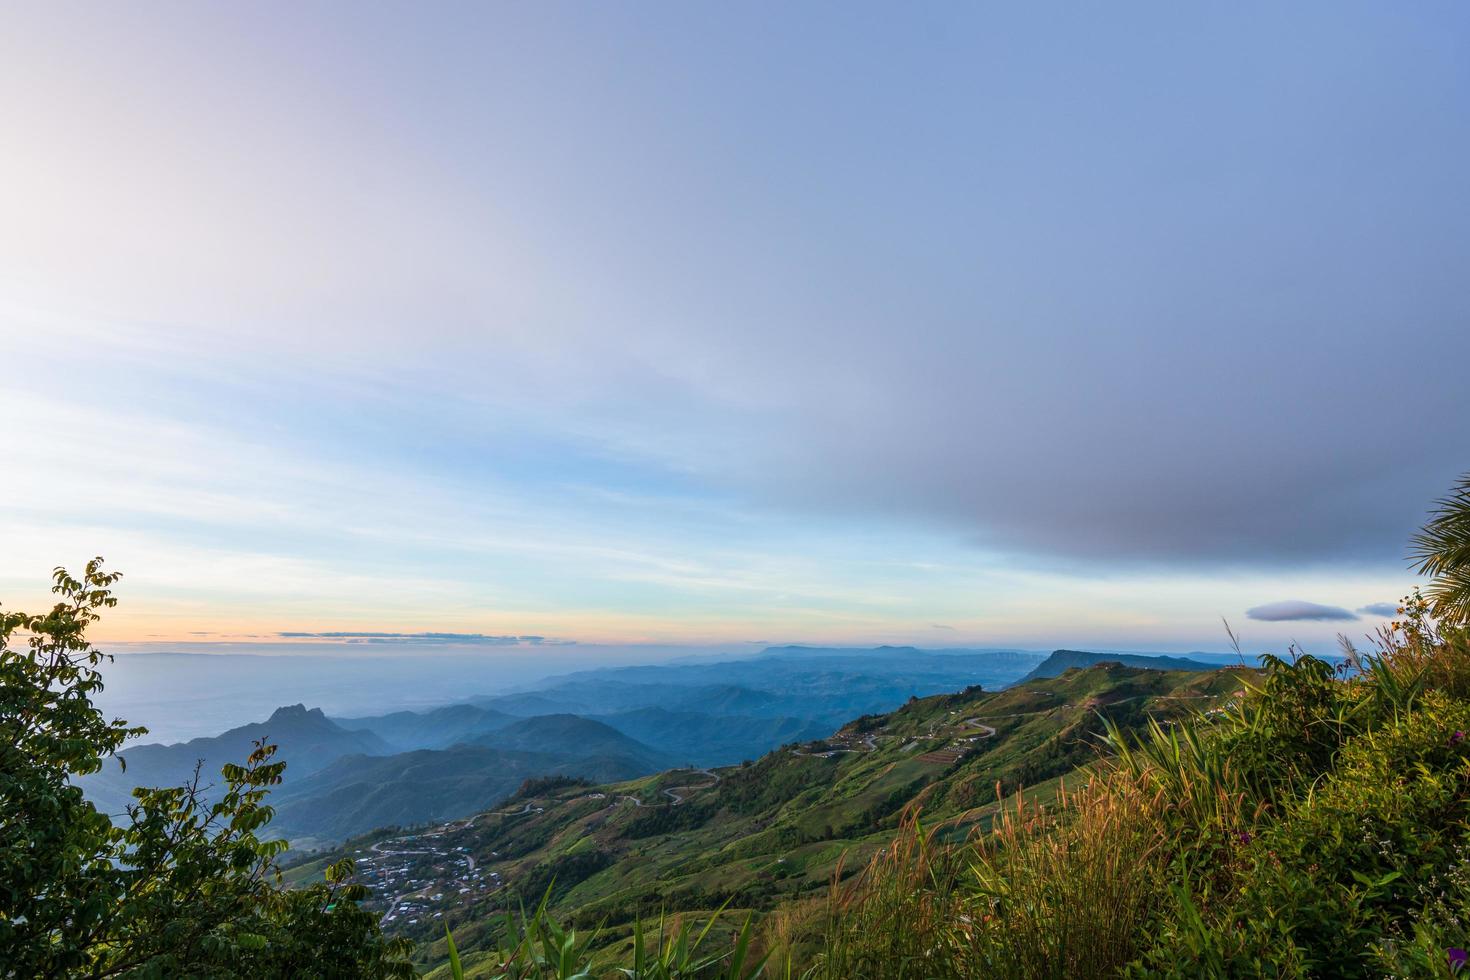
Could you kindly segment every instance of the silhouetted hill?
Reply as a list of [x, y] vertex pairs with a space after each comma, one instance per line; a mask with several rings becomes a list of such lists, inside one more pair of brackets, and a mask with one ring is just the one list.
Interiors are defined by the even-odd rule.
[[1207, 671], [1219, 669], [1220, 665], [1207, 663], [1174, 656], [1109, 653], [1099, 653], [1062, 649], [1055, 651], [1044, 661], [1018, 682], [1022, 684], [1040, 678], [1057, 677], [1069, 669], [1090, 667], [1103, 663], [1119, 663], [1131, 667], [1159, 670]]
[[791, 657], [806, 658], [838, 656], [843, 657], [853, 657], [922, 655], [926, 652], [915, 647], [884, 645], [873, 647], [826, 647], [789, 644], [788, 645], [767, 647], [761, 652], [761, 657]]
[[371, 731], [349, 731], [327, 718], [321, 710], [299, 704], [278, 708], [267, 721], [237, 727], [216, 736], [169, 745], [145, 744], [121, 752], [127, 770], [109, 761], [100, 772], [79, 780], [85, 792], [106, 812], [118, 815], [131, 800], [131, 789], [137, 786], [178, 786], [190, 778], [199, 764], [203, 785], [218, 784], [223, 764], [245, 762], [256, 740], [268, 740], [278, 746], [277, 759], [288, 763], [284, 778], [289, 784], [347, 755], [388, 755], [395, 749]]
[[401, 751], [427, 748], [446, 748], [512, 723], [517, 717], [490, 708], [468, 704], [457, 704], [425, 712], [402, 711], [380, 716], [333, 719], [337, 724], [350, 730], [370, 731]]
[[770, 717], [773, 713], [779, 716], [786, 699], [772, 693], [735, 685], [712, 685], [689, 689], [685, 689], [671, 697], [663, 706], [676, 710], [697, 712], [709, 715], [740, 715], [745, 714]]
[[525, 719], [477, 737], [472, 744], [508, 751], [533, 752], [561, 759], [578, 759], [596, 757], [629, 760], [641, 772], [653, 772], [674, 764], [673, 757], [659, 749], [637, 740], [602, 722], [570, 714], [556, 714]]
[[[526, 778], [565, 775], [606, 782], [646, 775], [671, 766], [671, 757], [603, 723], [569, 714], [558, 714], [518, 720], [475, 736], [471, 741], [440, 750], [423, 749], [384, 756], [348, 756], [274, 794], [277, 816], [272, 830], [295, 839], [338, 840], [386, 825], [409, 825], [460, 818], [505, 800]], [[457, 712], [449, 717], [471, 719], [472, 713]]]
[[481, 696], [470, 699], [472, 704], [516, 717], [529, 717], [565, 713], [575, 713], [586, 708], [581, 697], [556, 690], [490, 696]]

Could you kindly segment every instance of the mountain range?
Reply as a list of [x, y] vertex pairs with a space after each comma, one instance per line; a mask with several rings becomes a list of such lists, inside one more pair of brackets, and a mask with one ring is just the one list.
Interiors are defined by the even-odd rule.
[[1021, 678], [1045, 678], [1074, 666], [1110, 661], [1174, 669], [1210, 670], [1210, 665], [1177, 658], [1057, 651], [1047, 658], [1021, 651], [927, 651], [910, 648], [861, 649], [782, 647], [742, 660], [603, 669], [565, 675], [533, 690], [475, 697], [428, 711], [330, 718], [301, 704], [280, 708], [266, 721], [175, 745], [141, 745], [123, 752], [126, 772], [111, 766], [81, 781], [85, 791], [110, 813], [121, 814], [135, 785], [177, 785], [190, 777], [197, 763], [208, 778], [224, 763], [242, 761], [256, 739], [274, 742], [287, 765], [285, 780], [272, 796], [278, 814], [271, 827], [303, 848], [325, 846], [384, 826], [406, 826], [463, 818], [492, 807], [530, 779], [551, 776], [611, 782], [647, 776], [679, 766], [702, 769], [756, 760], [777, 746], [815, 742], [856, 718], [886, 713], [910, 700], [945, 692], [1004, 688]]
[[265, 741], [278, 745], [280, 757], [288, 759], [284, 787], [346, 756], [386, 756], [398, 750], [371, 731], [351, 731], [329, 720], [321, 710], [298, 704], [277, 709], [266, 721], [239, 726], [214, 737], [203, 737], [172, 745], [146, 744], [133, 747], [120, 754], [123, 765], [105, 765], [99, 772], [81, 778], [80, 785], [99, 807], [111, 814], [121, 814], [132, 800], [131, 791], [134, 786], [177, 786], [191, 778], [197, 767], [203, 787], [218, 783], [221, 767], [227, 763], [241, 763], [249, 756], [256, 742]]

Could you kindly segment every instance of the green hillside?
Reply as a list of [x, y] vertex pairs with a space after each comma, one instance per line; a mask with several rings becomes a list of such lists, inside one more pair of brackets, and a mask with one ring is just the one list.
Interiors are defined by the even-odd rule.
[[[1226, 703], [1241, 687], [1240, 671], [1170, 672], [1105, 664], [993, 693], [976, 688], [911, 701], [893, 713], [860, 717], [821, 741], [788, 745], [745, 765], [703, 770], [673, 770], [637, 780], [595, 787], [565, 786], [531, 790], [470, 821], [417, 833], [413, 847], [369, 842], [348, 848], [366, 882], [375, 886], [388, 928], [419, 939], [426, 965], [442, 954], [442, 927], [451, 924], [463, 950], [491, 942], [496, 910], [535, 902], [550, 888], [552, 907], [584, 926], [612, 926], [664, 910], [709, 910], [721, 906], [762, 909], [826, 888], [841, 863], [855, 869], [892, 839], [904, 808], [916, 805], [946, 835], [957, 838], [992, 819], [997, 797], [1021, 787], [1040, 798], [1054, 793], [1057, 778], [1097, 759], [1106, 720], [1126, 729], [1140, 729], [1150, 717], [1167, 719]], [[395, 859], [409, 870], [387, 876], [374, 849], [423, 852]], [[408, 892], [407, 905], [381, 901]]]
[[462, 745], [443, 750], [419, 750], [382, 757], [347, 756], [323, 770], [286, 785], [273, 794], [276, 817], [271, 825], [272, 835], [289, 837], [297, 851], [308, 850], [316, 842], [335, 842], [382, 827], [407, 826], [452, 819], [505, 798], [527, 779], [549, 776], [571, 776], [601, 781], [626, 778], [651, 770], [647, 762], [624, 755], [581, 754], [573, 756]]

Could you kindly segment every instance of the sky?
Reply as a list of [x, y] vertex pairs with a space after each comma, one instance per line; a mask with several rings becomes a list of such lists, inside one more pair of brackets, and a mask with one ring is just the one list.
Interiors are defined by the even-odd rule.
[[0, 448], [0, 599], [9, 609], [41, 606], [50, 568], [101, 554], [126, 577], [98, 636], [122, 649], [210, 649], [212, 643], [438, 643], [518, 649], [535, 658], [568, 644], [732, 645], [784, 642], [1222, 649], [1226, 618], [1252, 648], [1329, 649], [1334, 635], [1368, 633], [1415, 581], [1404, 559], [1407, 537], [1470, 461], [1469, 298], [1470, 10], [1457, 3], [1021, 5], [645, 4], [33, 4], [8, 7], [0, 35]]

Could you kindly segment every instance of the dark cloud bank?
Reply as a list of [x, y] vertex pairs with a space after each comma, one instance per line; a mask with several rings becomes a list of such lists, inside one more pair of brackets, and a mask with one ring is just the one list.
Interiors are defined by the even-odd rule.
[[[1464, 194], [1462, 162], [1470, 152], [1460, 68], [1419, 56], [1373, 70], [1314, 44], [1314, 57], [1344, 60], [1307, 69], [1296, 51], [1261, 49], [1257, 30], [1242, 30], [1235, 40], [1258, 55], [1251, 79], [1199, 67], [1230, 45], [1142, 53], [1122, 68], [1105, 45], [1064, 46], [1019, 89], [978, 60], [955, 69], [984, 99], [945, 121], [944, 132], [973, 149], [952, 170], [925, 145], [891, 147], [906, 192], [902, 208], [883, 210], [855, 170], [840, 220], [854, 235], [837, 243], [820, 221], [779, 241], [747, 242], [713, 273], [668, 257], [695, 300], [638, 320], [677, 323], [667, 336], [617, 338], [648, 353], [647, 393], [671, 376], [693, 391], [718, 363], [729, 413], [687, 438], [712, 447], [703, 464], [726, 480], [824, 515], [840, 508], [942, 523], [985, 546], [1104, 563], [1279, 565], [1362, 563], [1401, 567], [1407, 541], [1428, 507], [1470, 463], [1469, 356], [1470, 195]], [[1126, 98], [1135, 124], [1098, 133], [1073, 116], [1077, 91], [1048, 79], [1090, 76], [1097, 107]], [[1175, 58], [1182, 89], [1158, 90], [1155, 58]], [[1202, 104], [1219, 110], [1207, 128], [1179, 124]], [[1302, 71], [1320, 72], [1321, 85], [1302, 85]]]

